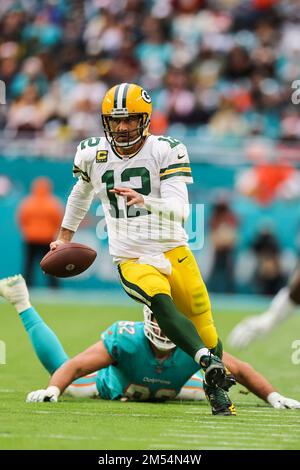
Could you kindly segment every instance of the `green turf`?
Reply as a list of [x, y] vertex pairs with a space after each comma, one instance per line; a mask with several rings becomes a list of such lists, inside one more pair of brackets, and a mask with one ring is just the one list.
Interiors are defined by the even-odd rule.
[[[0, 449], [191, 449], [300, 449], [300, 410], [274, 410], [253, 395], [240, 393], [243, 387], [236, 386], [231, 395], [237, 405], [238, 417], [213, 417], [206, 402], [182, 404], [178, 403], [156, 404], [110, 402], [100, 400], [63, 398], [59, 403], [26, 404], [23, 400], [29, 391], [47, 386], [47, 375], [34, 356], [25, 332], [12, 306], [0, 304], [0, 339], [7, 343], [7, 365], [0, 365]], [[142, 319], [140, 308], [133, 303], [132, 308], [118, 307], [42, 306], [36, 306], [44, 318], [60, 337], [67, 352], [71, 355], [83, 349], [97, 340], [101, 330], [118, 319]], [[263, 342], [259, 342], [238, 356], [254, 364], [258, 370], [266, 375], [283, 394], [300, 399], [299, 366], [291, 364], [291, 343], [296, 339], [300, 339], [300, 317], [294, 317]], [[224, 339], [233, 325], [240, 319], [242, 313], [216, 312], [215, 317], [219, 332]]]

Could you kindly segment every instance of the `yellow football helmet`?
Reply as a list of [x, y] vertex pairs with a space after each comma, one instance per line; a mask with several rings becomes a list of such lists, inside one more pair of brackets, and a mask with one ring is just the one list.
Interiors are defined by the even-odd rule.
[[[115, 147], [131, 147], [143, 139], [148, 133], [152, 110], [151, 98], [147, 91], [135, 84], [123, 83], [110, 88], [104, 97], [102, 104], [102, 119], [105, 135], [110, 144]], [[127, 131], [127, 137], [126, 141], [116, 141], [116, 139], [121, 133], [124, 137], [124, 131], [120, 132], [112, 130], [112, 123], [119, 119], [129, 118], [132, 117], [140, 118], [138, 125], [133, 131]]]

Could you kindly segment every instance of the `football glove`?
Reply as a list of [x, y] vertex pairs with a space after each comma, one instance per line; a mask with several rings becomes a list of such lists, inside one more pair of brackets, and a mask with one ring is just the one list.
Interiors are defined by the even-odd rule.
[[242, 349], [247, 347], [251, 343], [255, 340], [262, 337], [268, 333], [273, 327], [272, 316], [263, 314], [262, 315], [252, 316], [244, 320], [236, 325], [233, 329], [228, 338], [228, 341], [231, 346], [238, 349]]
[[276, 392], [272, 392], [267, 398], [268, 402], [276, 409], [300, 409], [300, 403], [296, 400], [289, 398], [283, 396]]
[[27, 395], [26, 401], [27, 403], [32, 402], [57, 402], [60, 394], [60, 391], [58, 387], [54, 386], [49, 386], [46, 390], [44, 389], [38, 390], [31, 392]]

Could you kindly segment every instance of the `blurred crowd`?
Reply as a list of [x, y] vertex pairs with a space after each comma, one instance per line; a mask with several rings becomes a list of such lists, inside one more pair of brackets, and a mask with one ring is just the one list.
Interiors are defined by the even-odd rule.
[[244, 253], [247, 258], [247, 263], [243, 260], [243, 269], [247, 274], [246, 278], [240, 275], [238, 267], [238, 240], [241, 234], [238, 217], [227, 198], [218, 198], [212, 206], [209, 222], [209, 240], [212, 250], [212, 260], [210, 272], [208, 278], [208, 286], [210, 291], [224, 293], [234, 293], [238, 290], [237, 286], [243, 284], [247, 278], [248, 289], [253, 293], [273, 296], [286, 284], [288, 276], [294, 268], [294, 264], [290, 257], [286, 263], [286, 256], [272, 223], [272, 219], [268, 220], [260, 219]]
[[100, 102], [107, 88], [119, 82], [137, 82], [152, 93], [154, 104], [152, 127], [153, 133], [163, 133], [173, 125], [182, 126], [188, 134], [203, 133], [213, 136], [242, 136], [261, 135], [276, 139], [296, 140], [300, 135], [300, 117], [297, 108], [291, 104], [291, 83], [300, 77], [300, 0], [144, 0], [0, 0], [0, 78], [6, 85], [6, 106], [0, 106], [0, 129], [12, 136], [26, 136], [41, 135], [64, 141], [77, 140], [100, 132]]

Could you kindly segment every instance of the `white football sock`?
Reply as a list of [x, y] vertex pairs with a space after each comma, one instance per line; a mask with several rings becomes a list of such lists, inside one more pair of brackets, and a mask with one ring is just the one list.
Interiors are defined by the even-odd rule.
[[194, 359], [199, 365], [202, 356], [205, 355], [209, 355], [210, 353], [210, 351], [206, 348], [203, 348], [199, 349], [196, 353], [194, 357]]

